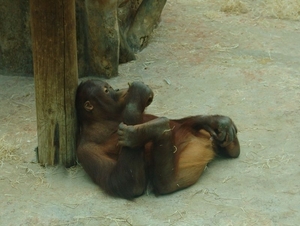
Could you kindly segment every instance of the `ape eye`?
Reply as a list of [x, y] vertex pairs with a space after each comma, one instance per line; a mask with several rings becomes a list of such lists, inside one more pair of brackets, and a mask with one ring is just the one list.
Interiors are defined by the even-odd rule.
[[109, 92], [108, 88], [105, 87], [104, 90], [105, 93], [108, 93]]

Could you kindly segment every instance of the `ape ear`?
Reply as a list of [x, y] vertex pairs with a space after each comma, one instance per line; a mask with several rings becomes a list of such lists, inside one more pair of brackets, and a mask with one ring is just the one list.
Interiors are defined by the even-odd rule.
[[86, 111], [90, 111], [93, 110], [94, 107], [93, 106], [89, 101], [87, 101], [84, 103], [84, 107]]

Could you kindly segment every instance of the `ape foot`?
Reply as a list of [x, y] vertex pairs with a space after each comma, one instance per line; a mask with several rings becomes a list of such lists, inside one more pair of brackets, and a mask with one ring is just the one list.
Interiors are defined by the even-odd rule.
[[240, 147], [239, 142], [237, 136], [234, 141], [230, 143], [226, 146], [223, 148], [225, 153], [224, 153], [227, 157], [236, 158], [239, 156], [240, 152]]
[[139, 134], [137, 126], [127, 125], [123, 123], [121, 123], [119, 124], [118, 133], [119, 138], [118, 143], [118, 145], [132, 148], [140, 146], [142, 142], [141, 141], [140, 132]]

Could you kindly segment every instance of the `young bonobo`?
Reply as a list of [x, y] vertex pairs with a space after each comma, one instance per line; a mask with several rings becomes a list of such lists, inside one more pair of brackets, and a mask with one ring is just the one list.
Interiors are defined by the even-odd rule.
[[217, 115], [201, 116], [194, 116], [176, 120], [171, 120], [165, 117], [159, 117], [144, 113], [145, 108], [153, 101], [153, 92], [148, 86], [140, 82], [129, 83], [129, 89], [115, 90], [107, 83], [99, 80], [88, 80], [79, 85], [76, 98], [76, 108], [80, 130], [78, 140], [77, 155], [80, 163], [93, 180], [97, 184], [109, 194], [128, 199], [132, 199], [143, 194], [148, 184], [152, 184], [153, 190], [156, 195], [167, 194], [188, 187], [196, 182], [204, 170], [207, 163], [217, 155], [233, 158], [239, 157], [240, 149], [236, 127], [229, 117]]

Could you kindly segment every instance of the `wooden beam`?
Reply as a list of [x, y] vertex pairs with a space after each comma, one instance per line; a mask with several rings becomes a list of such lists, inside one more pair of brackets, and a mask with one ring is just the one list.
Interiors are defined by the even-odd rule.
[[46, 1], [34, 0], [30, 0], [31, 26], [35, 86], [37, 121], [38, 147], [38, 160], [41, 165], [46, 165], [63, 164], [68, 167], [75, 163], [76, 135], [75, 95], [78, 82], [76, 35], [75, 4], [75, 0], [50, 0]]

